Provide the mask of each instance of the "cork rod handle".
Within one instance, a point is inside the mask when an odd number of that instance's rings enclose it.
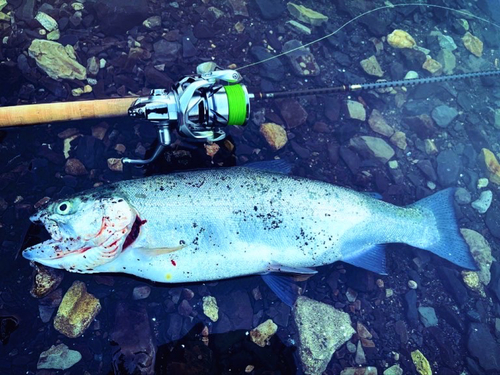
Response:
[[[134,97],[123,98],[96,100],[81,101],[41,104],[24,105],[5,107],[0,107],[0,127],[22,126],[40,124],[61,121],[66,121],[97,118],[127,116],[129,107],[138,98]]]

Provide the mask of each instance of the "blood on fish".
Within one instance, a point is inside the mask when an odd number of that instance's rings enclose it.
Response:
[[[123,249],[124,250],[129,246],[136,240],[138,236],[140,231],[140,227],[145,224],[148,220],[141,220],[139,216],[136,216],[136,219],[130,231],[130,232],[124,242],[122,250]]]
[[[172,265],[175,266],[176,266],[176,262],[173,260],[171,260]]]

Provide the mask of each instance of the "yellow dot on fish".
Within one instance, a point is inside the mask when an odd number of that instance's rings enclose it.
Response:
[[[165,278],[167,279],[165,280],[170,280],[172,277],[173,276],[169,273],[167,273]]]

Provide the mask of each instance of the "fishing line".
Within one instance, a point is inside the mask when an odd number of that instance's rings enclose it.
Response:
[[[331,37],[333,36],[352,23],[367,15],[383,10],[398,7],[417,6],[443,9],[458,13],[468,17],[474,18],[492,25],[500,29],[500,25],[482,17],[477,16],[467,11],[452,8],[445,6],[421,3],[405,3],[403,4],[394,4],[382,6],[365,12],[355,17],[348,21],[331,33],[298,47],[292,49],[257,62],[251,63],[235,69],[236,70],[240,70],[266,62],[267,62],[279,57],[284,56],[293,52],[310,46],[316,43]]]

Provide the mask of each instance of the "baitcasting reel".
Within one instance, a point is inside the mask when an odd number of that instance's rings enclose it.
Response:
[[[171,132],[176,129],[179,135],[193,141],[214,142],[224,139],[226,135],[222,128],[228,125],[245,125],[249,118],[250,108],[250,97],[245,86],[239,83],[243,78],[236,70],[218,70],[215,63],[209,62],[198,65],[196,75],[185,77],[175,84],[170,91],[163,89],[153,89],[149,97],[137,99],[128,110],[129,116],[146,119],[155,123],[158,130],[159,144],[151,158],[145,160],[124,158],[122,163],[141,164],[149,163],[159,156],[165,147],[171,143]]]

